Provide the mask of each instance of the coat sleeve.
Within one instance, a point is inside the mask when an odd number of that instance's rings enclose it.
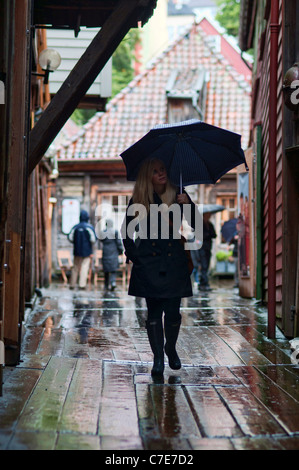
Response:
[[[127,264],[130,259],[133,263],[137,261],[138,255],[138,249],[134,240],[133,235],[135,234],[129,233],[128,228],[129,224],[136,218],[132,215],[128,215],[128,210],[129,208],[132,204],[132,199],[131,199],[127,208],[124,220],[121,229],[121,234],[122,240],[125,250],[125,254],[127,258]]]
[[[191,210],[189,211],[185,211],[184,214],[189,225],[195,230],[195,226],[199,219],[199,212],[197,207],[193,201],[191,199],[188,193],[184,190],[182,191],[187,195],[189,202],[189,203],[191,206]]]
[[[123,252],[123,245],[121,239],[120,240],[119,235],[117,231],[115,233],[115,240],[117,248],[119,254],[122,254]]]
[[[90,241],[92,244],[96,242],[96,235],[94,230],[93,227],[89,226],[91,227],[86,227],[86,229],[89,235]]]
[[[71,230],[67,236],[68,240],[72,243],[74,243],[74,237],[76,226],[74,226]]]

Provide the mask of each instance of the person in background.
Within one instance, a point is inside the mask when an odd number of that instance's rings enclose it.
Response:
[[[100,232],[100,238],[100,242],[99,242],[103,252],[102,255],[102,262],[105,280],[105,288],[109,290],[109,284],[112,291],[116,288],[116,280],[117,270],[119,266],[119,257],[123,252],[123,246],[118,231],[113,228],[113,221],[107,218],[106,225],[106,229]]]
[[[208,212],[203,214],[203,242],[202,246],[198,252],[200,261],[201,268],[199,284],[199,290],[204,291],[210,291],[211,289],[209,283],[209,279],[208,275],[211,255],[212,239],[216,238],[216,234],[215,229],[213,225],[210,220],[211,213]]]
[[[93,254],[93,245],[96,240],[96,236],[94,228],[91,224],[88,223],[89,217],[87,211],[83,210],[80,213],[80,222],[73,227],[68,235],[68,239],[74,246],[74,264],[71,276],[70,288],[74,289],[79,276],[79,289],[85,289],[86,287],[88,276],[91,259],[91,255]]]
[[[187,241],[189,246],[192,245],[192,249],[190,251],[190,255],[192,260],[193,266],[192,276],[196,285],[197,286],[198,286],[199,280],[199,261],[200,263],[199,254],[200,244],[199,240],[196,240],[195,236],[190,227],[186,222],[184,219],[182,226],[183,231],[182,232],[183,236],[185,237]]]
[[[230,243],[233,245],[233,251],[232,255],[231,260],[235,264],[234,281],[235,283],[233,287],[238,289],[239,285],[238,266],[238,234],[236,233]]]

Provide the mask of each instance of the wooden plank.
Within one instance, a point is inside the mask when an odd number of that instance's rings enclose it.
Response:
[[[118,451],[125,450],[144,450],[142,441],[140,437],[136,436],[129,437],[129,436],[124,437],[108,436],[100,436],[100,442],[101,450],[113,450],[117,449]]]
[[[134,436],[139,437],[139,431],[136,405],[135,388],[134,384],[132,367],[130,365],[105,362],[103,374],[102,400],[103,406],[101,407],[99,421],[99,431],[100,436],[130,437]]]
[[[83,450],[92,451],[101,449],[100,444],[100,440],[99,436],[95,435],[74,434],[68,433],[59,434],[55,447],[55,450],[72,450],[70,451]]]
[[[213,364],[226,365],[243,365],[244,363],[241,358],[235,350],[231,349],[221,337],[214,333],[214,327],[201,327],[193,332],[197,333],[197,342],[193,343],[197,345],[210,353],[209,354],[213,356]]]
[[[201,337],[205,331],[205,329],[201,327],[197,329],[186,327],[181,327],[180,333],[177,344],[177,350],[179,355],[181,359],[182,364],[191,365],[211,365],[217,363],[211,353],[210,349],[205,347],[200,340]]]
[[[246,451],[253,450],[283,450],[282,446],[281,446],[279,441],[275,438],[267,436],[263,437],[246,437],[238,439],[232,439],[232,443],[234,447],[234,450],[248,450]]]
[[[264,336],[266,333],[266,324],[264,328],[259,325],[257,330],[251,326],[248,329],[248,325],[232,325],[231,328],[240,334],[250,343],[253,348],[255,348],[267,358],[270,363],[275,364],[290,364],[289,349],[289,344],[287,341],[285,345],[287,353],[282,350],[283,345],[282,343],[264,342]]]
[[[102,371],[102,362],[93,360],[79,359],[77,363],[67,395],[61,416],[59,420],[58,427],[59,431],[95,434],[97,433],[98,418],[101,399]]]
[[[71,328],[66,331],[64,335],[64,355],[68,357],[89,358],[88,335],[88,327],[81,327],[79,328]]]
[[[78,104],[115,50],[134,22],[138,22],[140,14],[138,7],[142,6],[140,0],[131,0],[130,2],[120,1],[102,27],[54,97],[30,133],[29,172],[31,173],[35,167],[39,162],[49,146],[72,113]]]
[[[0,400],[0,416],[1,430],[13,430],[23,409],[26,405],[31,393],[40,377],[43,371],[39,370],[20,369],[14,368],[4,381],[3,390],[3,396]]]
[[[231,414],[222,401],[221,398],[217,392],[213,387],[204,387],[188,386],[186,389],[191,401],[194,412],[200,425],[201,432],[204,437],[214,438],[218,437],[239,437],[243,435],[238,425]]]
[[[25,333],[23,337],[22,346],[22,354],[25,355],[35,354],[38,348],[44,332],[44,328],[40,327],[29,328],[25,325],[24,328]]]
[[[59,420],[71,380],[73,375],[77,360],[73,359],[57,357],[52,357],[49,362],[26,406],[20,417],[16,430],[56,431]]]
[[[42,431],[37,433],[32,431],[25,431],[17,431],[9,443],[7,450],[30,450],[34,451],[39,450],[55,450],[55,444],[57,439],[57,435],[55,431],[49,432],[44,432]]]
[[[163,387],[159,385],[147,384],[136,384],[136,395],[140,432],[145,449],[151,450],[184,449],[191,449],[189,442],[190,437],[200,438],[201,435],[194,418],[190,410],[187,400],[181,387],[171,386]]]
[[[204,450],[219,451],[230,450],[234,450],[233,444],[229,438],[201,438],[201,439],[190,437],[192,438],[188,439],[191,445],[192,449],[192,450],[196,450],[200,451]]]
[[[170,385],[164,387],[157,385],[150,385],[150,391],[153,403],[154,403],[154,411],[155,415],[161,435],[165,438],[174,438],[191,436],[200,437],[201,435],[197,422],[182,387]]]
[[[279,372],[272,368],[267,371],[267,368],[262,368],[263,373],[255,367],[243,367],[241,368],[232,368],[233,373],[241,380],[255,397],[258,400],[264,404],[272,415],[281,425],[286,430],[291,433],[299,432],[299,402],[276,384],[270,377],[274,378]],[[292,391],[298,399],[298,393],[296,389]]]
[[[245,387],[217,387],[217,390],[220,395],[244,434],[244,435],[253,436],[269,434],[286,434],[285,430],[272,415],[265,406],[263,406],[257,398]]]
[[[47,356],[35,354],[29,354],[23,355],[23,352],[22,354],[22,358],[20,363],[17,367],[17,369],[21,368],[22,369],[35,369],[44,370],[46,367],[50,359],[50,356]]]
[[[60,329],[45,328],[43,336],[37,351],[36,350],[37,354],[44,355],[51,355],[62,356],[64,349],[64,330]]]
[[[249,365],[252,364],[270,364],[269,360],[249,343],[241,334],[234,330],[229,327],[217,327],[210,327],[211,330],[223,340],[228,347],[232,349],[235,353],[244,363]]]

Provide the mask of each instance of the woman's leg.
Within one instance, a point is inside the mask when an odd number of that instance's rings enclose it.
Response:
[[[181,322],[181,318],[180,309],[181,298],[168,299],[168,300],[164,302],[164,313],[165,311],[164,328],[166,341],[165,346],[165,352],[168,357],[169,361],[169,365],[171,369],[177,370],[181,368],[181,362],[179,357],[176,351],[176,344],[180,329]]]
[[[149,341],[152,351],[154,355],[154,362],[153,367],[151,372],[152,376],[162,376],[164,371],[164,338],[162,320],[163,309],[163,305],[160,299],[146,298],[147,307],[148,311],[148,318],[146,322],[146,327]]]
[[[109,272],[104,272],[104,283],[105,289],[108,289],[109,285]]]
[[[116,278],[117,274],[116,271],[112,271],[114,272],[110,272],[110,278],[111,290],[114,290],[116,286]]]

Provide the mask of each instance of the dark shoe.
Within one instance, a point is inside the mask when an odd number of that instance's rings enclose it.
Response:
[[[152,376],[163,376],[164,368],[164,338],[163,331],[162,320],[157,320],[153,321],[146,321],[146,327],[150,345],[154,356],[154,360],[153,367],[151,373]]]
[[[154,355],[154,360],[153,367],[151,371],[151,375],[154,377],[161,376],[163,376],[164,370],[164,357],[162,358],[155,356]],[[164,354],[162,355],[164,356]]]
[[[111,291],[114,291],[116,287],[116,284],[112,284],[111,287]]]
[[[199,285],[199,287],[198,287],[200,291],[208,292],[212,290],[213,289],[209,286],[205,285]]]
[[[166,336],[165,352],[168,357],[169,367],[174,370],[177,370],[181,368],[181,362],[175,348],[180,328],[181,321],[176,322],[178,323],[165,323],[165,338]]]

